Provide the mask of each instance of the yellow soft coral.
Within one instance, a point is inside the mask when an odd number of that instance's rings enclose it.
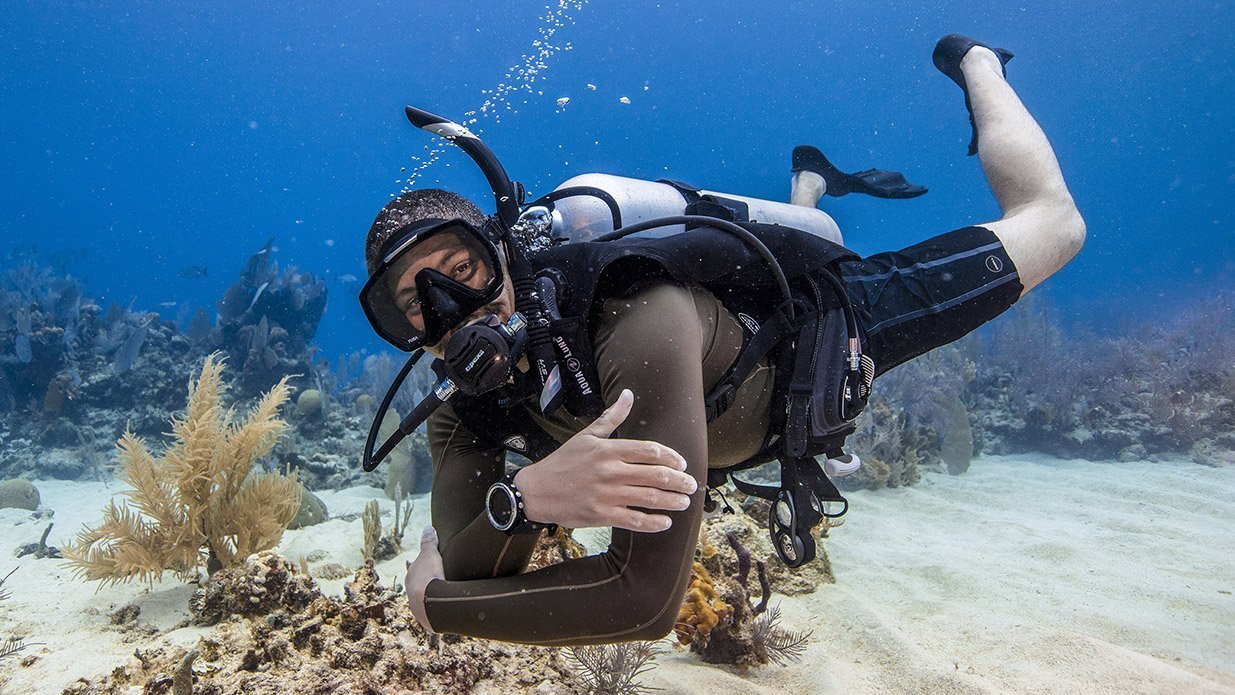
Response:
[[[289,390],[285,378],[265,394],[244,421],[238,422],[220,404],[223,389],[221,362],[212,355],[205,359],[199,379],[190,383],[188,405],[183,418],[173,420],[174,443],[157,459],[142,440],[127,431],[117,445],[123,480],[132,488],[124,492],[128,502],[110,503],[99,526],[82,530],[75,544],[61,550],[77,572],[88,579],[118,582],[141,578],[151,582],[167,570],[188,575],[200,565],[204,554],[208,569],[236,566],[251,554],[275,546],[300,507],[301,491],[295,476],[252,473],[252,464],[270,451],[284,426],[277,410],[288,400]]]
[[[707,636],[720,621],[730,614],[731,609],[719,596],[709,572],[699,562],[695,562],[685,601],[680,609],[674,629],[680,644],[687,645]]]

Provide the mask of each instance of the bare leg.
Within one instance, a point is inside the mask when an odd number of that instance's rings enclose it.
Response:
[[[817,207],[819,201],[826,191],[826,184],[822,176],[811,171],[802,170],[794,173],[791,186],[790,204],[813,208]]]
[[[1004,214],[1000,220],[981,225],[989,229],[999,238],[1017,269],[1024,288],[1023,295],[1065,265],[1082,247],[1086,234],[1085,225],[1066,186],[1056,158],[1044,134],[1002,75],[1001,65],[994,52],[976,45],[964,57],[961,63],[979,135],[979,158],[989,184]]]

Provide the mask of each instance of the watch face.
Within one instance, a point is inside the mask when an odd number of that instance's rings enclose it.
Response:
[[[494,484],[489,490],[486,508],[490,522],[500,530],[508,530],[513,524],[515,516],[515,501],[512,491],[506,486],[499,484]]]

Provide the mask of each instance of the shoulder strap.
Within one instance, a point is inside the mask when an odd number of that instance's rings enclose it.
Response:
[[[705,410],[708,422],[713,421],[726,411],[732,404],[738,389],[758,364],[760,360],[795,332],[803,319],[804,309],[800,304],[786,302],[778,306],[771,317],[763,323],[743,348],[727,372],[712,390],[705,398]],[[796,307],[797,318],[790,318],[791,307]]]

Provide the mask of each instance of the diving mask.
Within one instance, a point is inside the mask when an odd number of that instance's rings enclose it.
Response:
[[[381,260],[360,292],[360,301],[367,318],[379,336],[400,350],[409,351],[436,344],[450,331],[501,295],[504,278],[496,243],[497,235],[490,222],[481,230],[464,220],[425,219],[412,223],[396,231],[383,246]]]

